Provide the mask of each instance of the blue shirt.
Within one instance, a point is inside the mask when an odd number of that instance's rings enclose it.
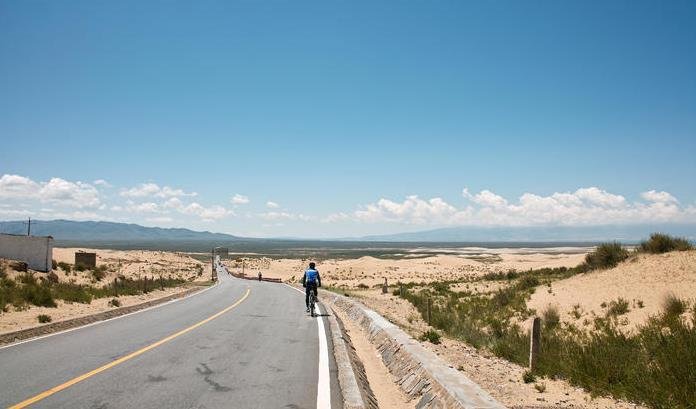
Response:
[[[305,277],[306,283],[312,283],[317,282],[318,276],[319,276],[319,272],[315,269],[309,269],[305,271]]]

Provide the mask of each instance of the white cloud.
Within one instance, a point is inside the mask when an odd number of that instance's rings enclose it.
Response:
[[[38,194],[41,201],[79,208],[95,208],[101,205],[99,193],[95,187],[89,184],[80,182],[70,182],[60,178],[52,178],[49,182],[43,185]]]
[[[203,221],[209,222],[221,219],[229,215],[234,215],[234,212],[223,207],[218,205],[216,205],[209,207],[205,207],[198,203],[195,202],[188,205],[178,209],[181,213],[189,215],[196,215],[200,217]]]
[[[260,217],[266,220],[272,221],[283,220],[293,220],[310,221],[314,219],[310,216],[307,215],[284,212],[271,211],[259,214],[259,218]]]
[[[659,192],[654,190],[641,193],[641,197],[648,201],[658,203],[678,203],[678,200],[668,192],[662,191]]]
[[[94,180],[93,183],[96,186],[101,186],[99,187],[110,188],[114,186],[112,185],[105,180],[103,179],[96,179],[98,180]]]
[[[231,200],[231,203],[235,205],[239,205],[248,204],[251,200],[246,196],[239,194],[235,194]]]
[[[562,192],[544,196],[528,193],[521,195],[517,202],[511,202],[487,189],[473,195],[465,188],[461,195],[473,203],[463,208],[457,208],[438,197],[426,200],[410,195],[402,203],[383,198],[374,203],[359,207],[350,217],[359,221],[376,223],[385,222],[408,224],[424,224],[442,226],[450,225],[507,226],[552,225],[566,225],[571,226],[586,225],[627,224],[665,222],[679,222],[696,223],[696,206],[680,207],[677,198],[666,192],[648,191],[640,195],[646,201],[630,203],[623,196],[610,193],[596,187],[580,188],[574,192]],[[345,216],[337,214],[329,216],[323,220],[328,222],[345,220]]]
[[[274,209],[277,208],[281,207],[280,206],[278,203],[271,201],[267,201],[266,203],[266,207]]]
[[[129,202],[126,208],[127,211],[135,213],[160,213],[164,211],[161,206],[156,203],[152,202],[138,203]]]
[[[408,196],[402,203],[392,201],[387,199],[380,199],[376,204],[369,204],[354,212],[355,218],[362,221],[371,222],[389,221],[390,222],[402,222],[412,224],[445,223],[451,220],[460,219],[463,213],[440,198],[434,198],[427,200],[420,199],[418,196]]]
[[[507,205],[507,200],[500,196],[495,194],[488,190],[484,190],[474,196],[473,196],[472,200],[476,203],[483,206],[502,207]]]
[[[11,198],[31,198],[36,197],[40,189],[40,185],[28,178],[18,175],[4,174],[0,179],[0,198],[8,199]]]
[[[178,197],[191,197],[198,196],[196,192],[187,193],[180,189],[175,189],[168,186],[161,187],[154,183],[143,183],[135,187],[121,191],[120,195],[124,197],[134,198],[153,197],[165,198]]]

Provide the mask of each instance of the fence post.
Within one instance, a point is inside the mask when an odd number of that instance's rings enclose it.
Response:
[[[164,285],[162,276],[160,273],[159,279],[162,292],[164,289]]]
[[[384,283],[382,288],[382,292],[383,294],[387,294],[388,292],[388,288],[387,279],[385,276],[384,281]]]
[[[117,297],[118,297],[117,279],[117,277],[116,276],[114,279],[114,296]]]
[[[538,317],[534,317],[532,328],[530,334],[530,344],[529,367],[532,372],[536,369],[538,357],[540,350],[541,326],[541,319]]]
[[[428,325],[431,325],[431,300],[430,296],[427,300],[427,319]]]

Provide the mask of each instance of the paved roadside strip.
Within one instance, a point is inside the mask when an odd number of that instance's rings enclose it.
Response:
[[[116,308],[98,313],[90,315],[54,322],[39,326],[0,334],[0,347],[28,340],[74,329],[84,326],[134,313],[172,301],[184,298],[213,287],[214,286],[198,286],[173,294],[163,297],[128,306]]]
[[[461,408],[504,409],[503,405],[496,401],[485,391],[460,372],[450,367],[436,355],[422,346],[399,328],[374,311],[356,301],[342,295],[327,293],[322,299],[331,309],[340,309],[352,321],[364,329],[370,341],[377,349],[384,363],[390,372],[395,377],[400,388],[413,399],[418,399],[417,408]]]

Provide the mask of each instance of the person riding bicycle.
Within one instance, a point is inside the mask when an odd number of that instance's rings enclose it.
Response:
[[[309,312],[310,311],[309,300],[310,292],[313,291],[316,299],[318,292],[318,287],[321,287],[321,279],[319,273],[316,269],[316,266],[314,262],[309,262],[309,269],[305,271],[301,281],[303,285],[306,289],[306,311]]]

